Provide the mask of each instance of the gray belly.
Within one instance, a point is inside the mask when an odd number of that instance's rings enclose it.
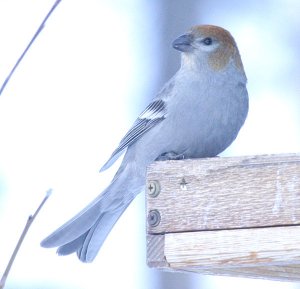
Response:
[[[129,149],[132,153],[132,158],[143,165],[148,165],[161,155],[169,153],[182,155],[186,158],[196,158],[216,156],[228,147],[235,139],[246,118],[248,110],[248,96],[245,86],[237,95],[230,98],[222,99],[213,98],[195,102],[185,102],[170,109],[166,119],[150,130]]]

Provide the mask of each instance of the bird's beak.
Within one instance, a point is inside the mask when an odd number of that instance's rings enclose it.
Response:
[[[172,44],[173,48],[180,51],[185,52],[191,51],[194,48],[191,45],[191,44],[193,40],[193,36],[190,34],[184,34],[175,39]]]

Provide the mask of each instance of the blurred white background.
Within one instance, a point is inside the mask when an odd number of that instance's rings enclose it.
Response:
[[[97,195],[108,184],[116,166],[108,172],[101,174],[97,173],[133,121],[166,80],[170,78],[179,67],[180,55],[171,46],[172,40],[194,24],[213,24],[223,26],[233,34],[238,44],[248,78],[248,88],[250,99],[250,109],[249,116],[237,140],[223,155],[238,155],[268,153],[300,152],[300,60],[299,56],[300,46],[300,2],[296,0],[237,1],[198,0],[175,1],[117,0],[113,1],[103,0],[63,0],[13,76],[0,98],[0,272],[2,274],[28,216],[34,211],[48,189],[53,187],[53,194],[32,226],[13,267],[6,288],[89,289],[98,288],[181,289],[205,288],[209,289],[238,288],[298,288],[297,284],[233,278],[200,276],[193,274],[169,274],[146,268],[144,194],[139,195],[114,228],[95,261],[91,264],[81,264],[74,255],[59,258],[53,250],[43,249],[38,245],[43,238],[73,215]],[[54,2],[49,0],[0,0],[0,79],[1,83],[29,41]]]

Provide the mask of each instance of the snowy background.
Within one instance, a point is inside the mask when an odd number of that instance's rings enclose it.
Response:
[[[276,289],[299,288],[297,284],[223,277],[211,277],[192,274],[170,274],[147,268],[145,253],[144,193],[139,195],[119,221],[108,238],[93,264],[81,264],[74,255],[59,258],[53,250],[40,248],[39,243],[48,234],[76,213],[99,193],[109,182],[117,166],[102,174],[97,173],[133,121],[160,88],[178,70],[180,55],[171,46],[171,42],[191,26],[197,24],[213,24],[222,26],[232,33],[238,44],[248,79],[250,102],[249,116],[237,140],[223,155],[228,156],[267,153],[300,152],[300,37],[300,2],[296,0],[257,1],[177,0],[154,1],[138,0],[95,0],[77,1],[63,0],[11,79],[0,99],[0,274],[2,274],[28,216],[34,211],[48,189],[53,187],[53,194],[32,226],[13,267],[6,288],[87,289],[101,288],[146,289],[184,289],[269,288]],[[0,0],[0,84],[4,79],[54,2],[49,0]]]

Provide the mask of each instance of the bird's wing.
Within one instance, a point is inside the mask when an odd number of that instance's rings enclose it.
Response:
[[[160,122],[165,119],[167,111],[166,110],[166,103],[161,99],[157,99],[150,103],[147,107],[140,115],[131,128],[123,138],[120,143],[116,150],[114,151],[109,159],[103,166],[100,170],[100,172],[105,170],[109,168],[118,158],[124,151],[128,147],[134,143],[145,133],[153,127]]]

